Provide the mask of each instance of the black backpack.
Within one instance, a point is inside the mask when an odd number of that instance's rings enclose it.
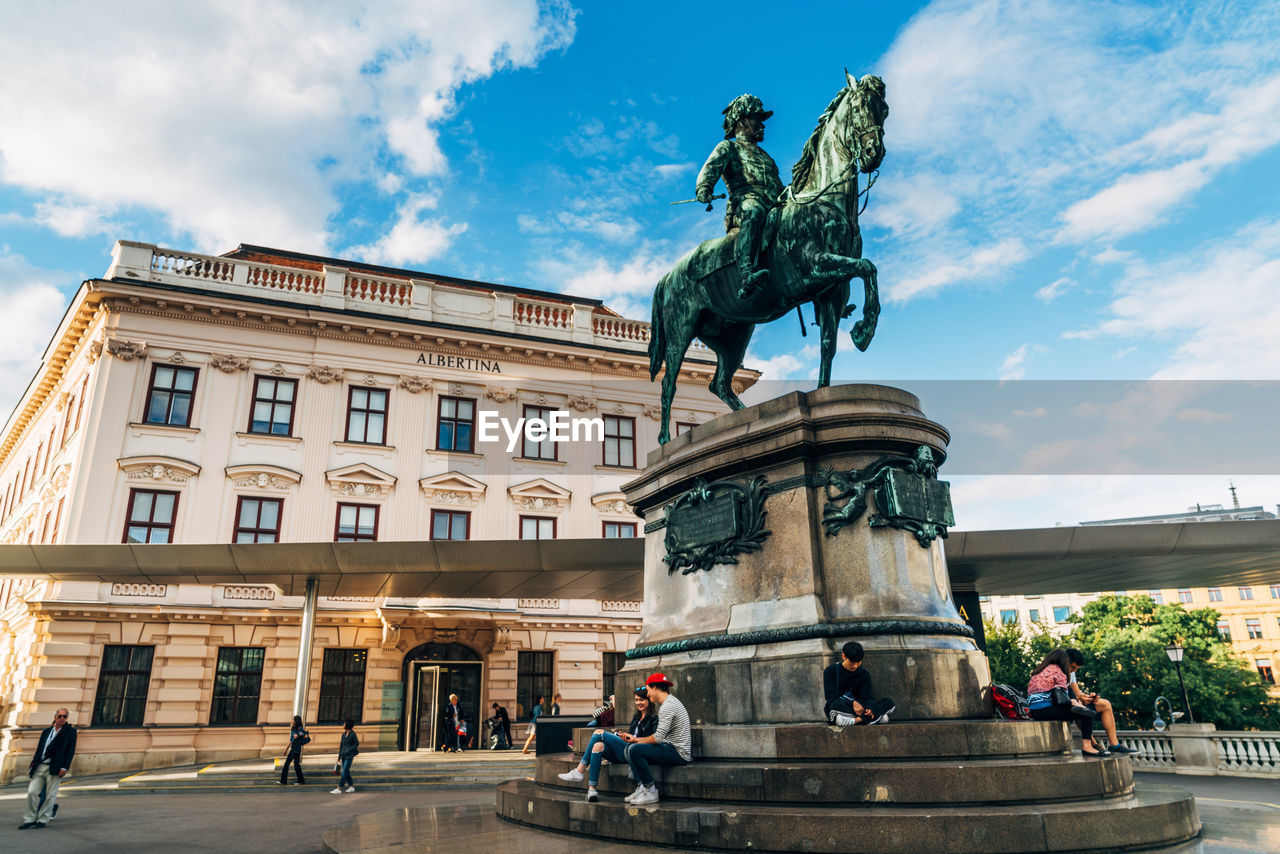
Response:
[[[991,693],[996,716],[1006,720],[1030,720],[1028,701],[1023,694],[1009,685],[1001,684],[991,686]]]

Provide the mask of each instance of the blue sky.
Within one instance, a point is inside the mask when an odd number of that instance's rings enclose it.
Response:
[[[1252,3],[940,2],[925,4],[795,3],[781,19],[776,4],[540,4],[515,0],[457,3],[23,3],[0,0],[0,286],[11,305],[0,325],[0,397],[16,401],[63,306],[82,278],[102,274],[117,237],[220,253],[243,241],[599,297],[627,315],[646,318],[652,284],[688,248],[721,232],[720,213],[666,203],[691,196],[697,168],[720,137],[720,111],[737,93],[753,91],[775,112],[764,143],[786,175],[821,110],[851,73],[881,75],[887,84],[886,160],[862,221],[866,255],[878,265],[885,309],[870,351],[841,350],[833,374],[842,381],[1117,379],[1280,379],[1280,5]],[[1180,509],[1188,503],[1226,501],[1225,478],[1235,476],[1247,503],[1280,502],[1280,481],[1240,471],[1200,480],[1111,482],[1108,489],[983,480],[957,484],[979,525],[1035,524]],[[814,373],[813,337],[800,340],[793,317],[757,332],[749,362],[774,379],[803,379]]]

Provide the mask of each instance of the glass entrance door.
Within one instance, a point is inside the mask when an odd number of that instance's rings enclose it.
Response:
[[[441,705],[439,701],[440,679],[440,667],[431,665],[417,665],[411,670],[411,675],[414,716],[414,725],[409,730],[410,743],[407,750],[434,749],[436,745],[435,739],[437,727],[438,711]]]

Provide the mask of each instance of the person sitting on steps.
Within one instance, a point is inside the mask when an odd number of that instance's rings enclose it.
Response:
[[[860,643],[851,641],[844,644],[841,650],[841,661],[826,668],[823,675],[825,701],[824,712],[829,723],[839,726],[885,723],[896,707],[889,698],[874,699],[872,679],[863,665],[864,651]]]
[[[672,683],[663,673],[654,673],[646,682],[649,699],[659,703],[657,729],[650,735],[641,738],[626,733],[621,737],[630,744],[625,753],[633,775],[637,782],[637,789],[623,800],[638,806],[657,803],[660,797],[649,765],[668,766],[682,766],[692,763],[692,733],[689,716],[683,704],[671,694]]]
[[[603,729],[597,729],[587,744],[582,759],[574,769],[558,775],[564,782],[582,782],[586,771],[588,785],[586,800],[592,802],[598,800],[597,788],[601,765],[605,762],[622,763],[626,758],[625,754],[628,745],[623,736]],[[648,696],[648,690],[644,685],[635,691],[635,713],[626,734],[635,738],[643,738],[654,734],[658,725],[658,717]]]
[[[1119,743],[1113,706],[1107,699],[1102,698],[1096,693],[1085,693],[1079,686],[1075,673],[1084,663],[1084,657],[1080,650],[1070,647],[1066,651],[1069,662],[1068,686],[1074,698],[1087,707],[1093,709],[1097,714],[1108,741],[1107,750],[1115,754],[1132,754],[1137,752]]]
[[[1055,703],[1054,692],[1058,688],[1065,696],[1069,682],[1067,673],[1071,665],[1066,650],[1058,648],[1049,652],[1033,673],[1027,687],[1028,704],[1031,718],[1038,721],[1051,720],[1074,722],[1080,730],[1082,737],[1082,753],[1088,757],[1103,757],[1111,755],[1099,749],[1092,739],[1093,723],[1096,713],[1077,700],[1066,697],[1067,702]]]

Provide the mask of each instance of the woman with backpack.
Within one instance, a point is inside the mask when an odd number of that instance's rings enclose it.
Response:
[[[1027,687],[1030,715],[1033,720],[1055,720],[1075,723],[1082,733],[1082,753],[1088,757],[1110,756],[1108,752],[1100,750],[1091,738],[1095,713],[1073,699],[1068,691],[1070,662],[1066,650],[1061,648],[1050,651],[1033,673]]]
[[[289,743],[285,749],[284,754],[285,758],[282,767],[279,785],[286,785],[289,766],[293,762],[297,784],[305,784],[301,763],[302,747],[311,741],[310,737],[304,726],[300,716],[294,715],[292,722]]]

